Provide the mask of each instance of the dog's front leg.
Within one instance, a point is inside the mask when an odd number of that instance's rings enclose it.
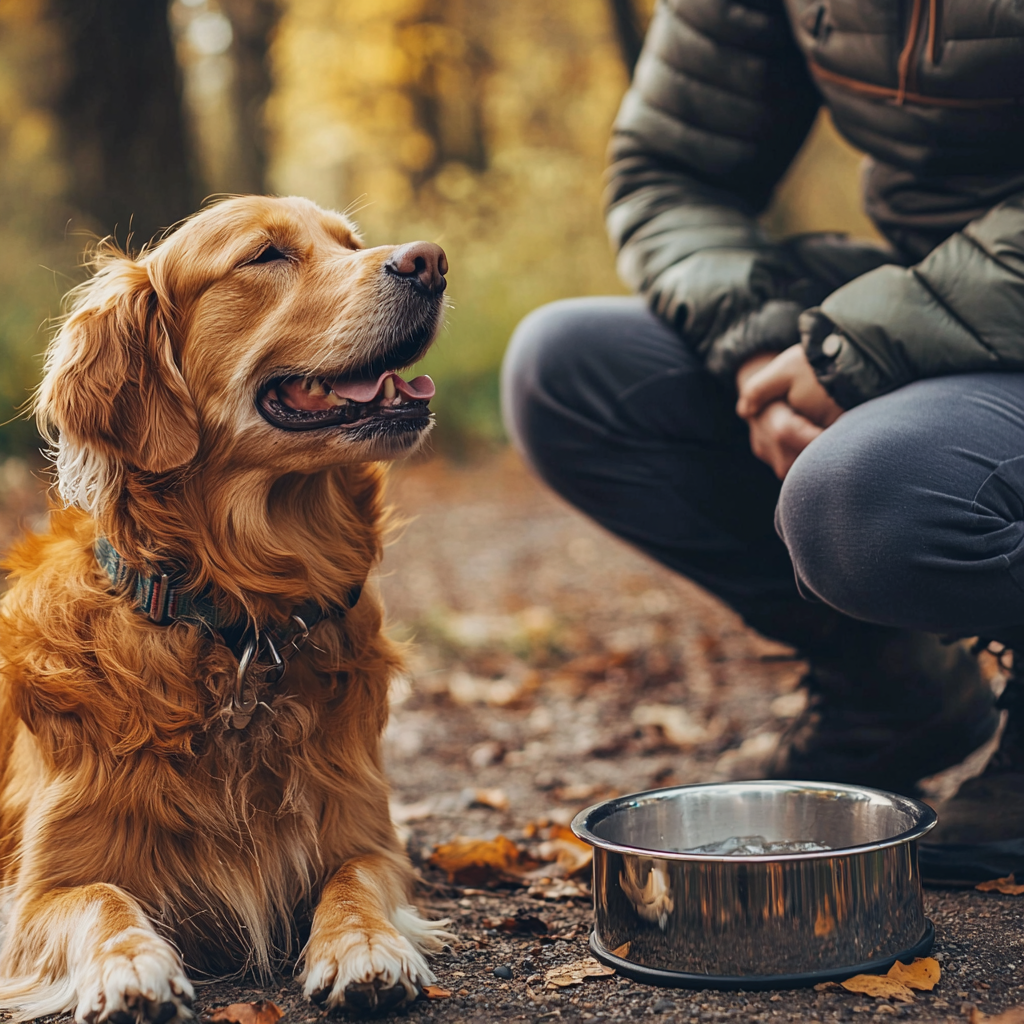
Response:
[[[118,886],[98,883],[17,897],[5,926],[0,961],[0,1006],[17,1012],[18,1020],[73,1010],[77,1021],[90,1024],[109,1021],[115,1024],[160,1024],[191,1017],[192,988],[176,950],[157,933],[137,902]]]
[[[407,887],[409,872],[397,859],[385,854],[367,854],[346,862],[327,884],[313,918],[309,941],[304,952],[305,968],[301,977],[306,997],[331,1009],[343,1003],[364,1013],[385,1010],[417,996],[419,988],[436,980],[422,953],[439,949],[448,936],[443,930],[448,921],[427,922],[408,902]]]

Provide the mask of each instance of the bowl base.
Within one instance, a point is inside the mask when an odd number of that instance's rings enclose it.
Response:
[[[604,948],[596,934],[592,931],[589,946],[596,958],[622,975],[637,981],[662,987],[727,990],[764,990],[808,987],[828,981],[840,982],[858,974],[885,971],[898,960],[908,964],[916,957],[925,956],[932,948],[934,941],[934,926],[927,917],[925,934],[915,945],[895,955],[847,967],[784,975],[750,976],[721,976],[694,974],[644,967],[615,955]]]

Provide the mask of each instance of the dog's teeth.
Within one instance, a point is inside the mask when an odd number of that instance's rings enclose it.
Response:
[[[324,397],[328,392],[320,378],[311,378],[308,388],[310,394],[319,397]]]
[[[333,407],[339,407],[348,405],[350,400],[337,395],[332,391],[328,391],[326,394],[326,400],[329,405]]]
[[[393,377],[390,376],[386,378],[383,389],[383,395],[386,400],[393,400],[397,392]]]

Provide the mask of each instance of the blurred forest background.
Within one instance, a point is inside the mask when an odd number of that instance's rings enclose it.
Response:
[[[563,296],[621,291],[603,228],[600,200],[604,154],[610,126],[634,62],[654,0],[171,0],[0,0],[0,422],[0,455],[30,455],[39,446],[33,425],[16,414],[38,378],[48,325],[68,287],[82,279],[81,253],[91,240],[110,233],[137,246],[215,194],[258,191],[302,195],[353,214],[370,245],[424,238],[444,245],[451,261],[449,326],[423,367],[439,384],[437,446],[457,457],[501,443],[496,384],[501,355],[515,322],[533,307]],[[778,193],[766,220],[779,233],[830,228],[871,233],[858,207],[858,157],[822,118]]]

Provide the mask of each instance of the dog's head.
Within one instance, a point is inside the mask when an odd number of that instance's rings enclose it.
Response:
[[[393,458],[416,449],[430,428],[431,381],[425,377],[406,382],[398,373],[421,358],[435,337],[443,316],[446,258],[440,247],[425,242],[365,249],[347,219],[297,198],[240,197],[227,200],[199,213],[135,260],[114,250],[98,253],[96,274],[72,293],[69,312],[51,344],[35,410],[45,430],[56,431],[58,483],[66,500],[92,509],[129,475],[167,473],[215,464],[276,474],[315,472],[337,464]]]

